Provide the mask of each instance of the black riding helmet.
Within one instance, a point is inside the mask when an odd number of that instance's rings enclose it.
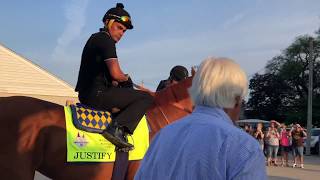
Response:
[[[178,65],[174,67],[173,67],[170,72],[170,78],[171,80],[180,81],[187,78],[189,76],[188,71],[184,66]]]
[[[112,19],[122,24],[128,29],[133,29],[133,24],[132,26],[131,18],[128,12],[124,9],[124,5],[122,3],[118,3],[117,2],[116,7],[109,9],[105,14],[102,20],[104,22],[108,19]]]

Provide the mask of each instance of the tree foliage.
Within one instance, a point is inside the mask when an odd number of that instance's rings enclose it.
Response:
[[[308,35],[300,36],[278,56],[276,56],[268,62],[265,68],[266,70],[264,74],[255,74],[251,80],[249,85],[250,93],[250,97],[246,106],[245,114],[248,118],[275,119],[280,121],[284,121],[288,123],[298,122],[305,125],[307,120],[307,115],[309,72],[309,62],[312,55],[312,61],[314,66],[313,77],[313,124],[317,124],[320,125],[320,28],[316,33],[316,38]],[[313,48],[310,47],[310,41],[313,45]]]

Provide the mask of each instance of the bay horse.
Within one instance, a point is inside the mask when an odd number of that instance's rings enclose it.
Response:
[[[0,179],[29,180],[33,180],[35,171],[38,171],[44,175],[52,179],[64,179],[81,180],[86,179],[90,180],[111,179],[118,179],[113,177],[114,164],[118,163],[118,153],[117,151],[116,163],[71,163],[66,161],[67,152],[66,141],[66,130],[64,108],[63,106],[50,102],[30,97],[22,96],[15,96],[11,97],[0,97],[0,135],[1,139],[0,156]],[[185,80],[177,84],[175,84],[159,92],[151,93],[154,97],[154,104],[149,109],[146,114],[148,123],[151,129],[150,134],[151,139],[155,133],[168,124],[178,119],[191,113],[193,106],[187,91],[187,88],[191,86],[192,77],[190,77]],[[140,161],[129,161],[126,167],[121,167],[125,174],[125,179],[133,179],[134,176],[139,166]]]

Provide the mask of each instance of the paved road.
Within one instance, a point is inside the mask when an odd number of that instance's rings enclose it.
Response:
[[[267,167],[267,173],[269,177],[269,180],[320,180],[320,157],[319,155],[317,156],[305,156],[305,158],[304,169],[299,168],[285,167]],[[45,177],[40,174],[41,173],[36,173],[35,180],[47,180],[49,179]],[[292,161],[290,161],[290,165],[292,165]],[[258,177],[257,180],[259,179]]]
[[[269,177],[270,180],[320,180],[320,156],[318,155],[316,155],[311,156],[304,156],[305,160],[304,165],[304,169],[299,168],[285,167],[267,167],[267,173]],[[288,162],[290,162],[290,165],[292,165],[292,160]]]

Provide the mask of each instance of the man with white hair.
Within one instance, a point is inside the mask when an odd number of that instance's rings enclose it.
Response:
[[[247,93],[248,84],[246,75],[239,65],[227,58],[209,58],[202,62],[193,79],[192,85],[189,92],[195,104],[195,108],[192,114],[181,119],[165,127],[156,135],[147,152],[135,177],[136,180],[145,179],[161,180],[166,179],[219,179],[223,180],[228,179],[241,179],[245,180],[258,179],[266,179],[265,163],[264,156],[257,141],[252,137],[243,131],[234,126],[234,122],[239,119],[240,109],[242,100]]]

